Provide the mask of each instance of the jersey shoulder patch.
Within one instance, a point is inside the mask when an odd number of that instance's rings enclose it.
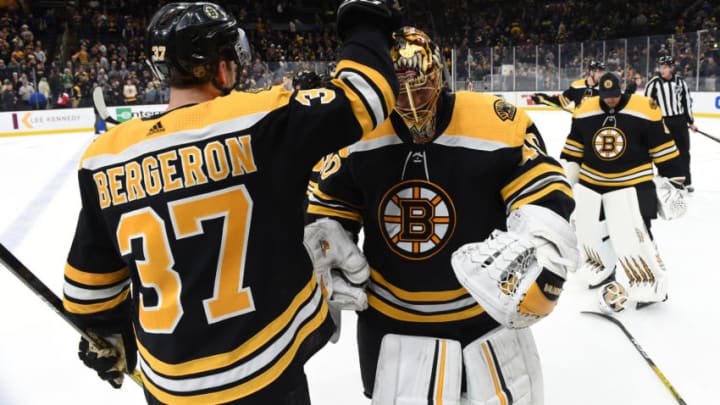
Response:
[[[600,100],[599,96],[594,96],[586,99],[579,107],[574,110],[573,114],[573,118],[582,118],[582,116],[596,112],[602,110],[600,106]]]
[[[648,120],[654,121],[658,121],[662,120],[662,113],[656,102],[652,98],[640,95],[631,95],[630,99],[624,109],[622,109],[635,114],[632,115],[639,115]]]
[[[451,120],[444,133],[448,135],[454,135],[501,142],[513,147],[522,145],[527,129],[532,123],[526,112],[500,97],[482,93],[461,91],[456,93],[454,108]]]
[[[587,87],[585,80],[586,79],[579,79],[572,82],[570,87],[575,88],[583,88],[583,89]]]

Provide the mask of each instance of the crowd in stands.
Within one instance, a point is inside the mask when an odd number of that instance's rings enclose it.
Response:
[[[556,79],[558,63],[578,78],[587,59],[603,59],[613,69],[631,79],[647,80],[648,54],[652,67],[657,56],[670,53],[677,58],[678,71],[690,78],[700,72],[707,90],[720,90],[718,19],[720,15],[720,3],[703,0],[662,0],[633,2],[572,0],[568,1],[544,1],[454,0],[421,2],[403,0],[405,20],[427,31],[442,45],[448,59],[452,48],[456,50],[456,79],[486,82],[491,72],[498,73],[502,65],[514,64],[516,78],[526,78],[534,82],[521,84],[534,91],[537,77],[544,77],[540,88],[561,88]],[[143,44],[144,29],[150,17],[164,0],[100,0],[56,1],[0,0],[0,110],[85,107],[90,105],[93,87],[102,86],[108,105],[167,103],[168,89],[153,77],[146,65]],[[286,80],[297,69],[309,67],[317,71],[338,56],[341,45],[334,28],[336,0],[255,0],[251,1],[220,1],[239,21],[248,34],[254,49],[253,63],[243,69],[241,86],[245,88],[265,87]],[[658,35],[649,48],[647,39],[648,35]],[[598,45],[579,48],[579,42]],[[627,47],[619,38],[629,38]]]

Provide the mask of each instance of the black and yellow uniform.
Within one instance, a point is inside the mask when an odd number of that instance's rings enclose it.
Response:
[[[371,395],[381,338],[388,333],[441,337],[459,340],[463,346],[499,326],[458,282],[450,265],[451,254],[463,244],[485,240],[494,229],[505,230],[507,213],[523,205],[534,204],[546,207],[567,218],[575,207],[571,189],[559,164],[546,154],[543,141],[527,114],[497,97],[473,92],[443,93],[438,104],[436,134],[431,142],[416,145],[401,116],[394,111],[389,121],[354,144],[324,159],[323,166],[309,200],[307,221],[311,222],[320,217],[331,217],[355,234],[364,229],[363,250],[371,268],[371,276],[367,289],[369,308],[359,314],[358,337],[362,377],[366,395]]]
[[[539,103],[558,107],[564,109],[570,110],[574,108],[578,108],[584,101],[591,97],[598,95],[598,88],[597,84],[591,86],[586,79],[580,79],[571,83],[570,87],[561,94],[553,97],[543,93],[538,93],[533,96],[533,100]]]
[[[347,40],[336,75],[327,88],[290,92],[278,87],[258,93],[234,92],[210,101],[174,109],[156,117],[128,121],[96,139],[83,155],[78,174],[83,205],[65,270],[64,307],[87,329],[122,323],[122,312],[131,305],[139,352],[139,363],[148,402],[179,404],[241,403],[288,404],[295,389],[308,391],[302,364],[327,342],[334,328],[303,244],[303,201],[311,167],[323,156],[353,142],[385,121],[395,102],[397,83],[388,53],[372,51],[388,46],[384,35],[377,31],[357,28]]]
[[[653,178],[653,162],[657,167],[661,176],[668,177],[683,176],[678,150],[673,139],[663,124],[661,111],[653,100],[640,95],[622,94],[619,104],[614,108],[609,108],[598,96],[588,100],[574,112],[570,131],[561,154],[561,158],[580,164],[579,183],[601,194],[607,192],[626,187],[634,187],[637,192],[641,214],[649,230],[650,220],[657,217],[657,200]]]

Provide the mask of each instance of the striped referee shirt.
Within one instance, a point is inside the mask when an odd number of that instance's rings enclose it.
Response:
[[[690,124],[694,123],[694,118],[692,114],[692,103],[687,84],[681,77],[674,75],[671,79],[667,80],[659,76],[653,77],[648,83],[645,89],[645,96],[650,97],[657,102],[661,109],[663,117],[685,116]]]

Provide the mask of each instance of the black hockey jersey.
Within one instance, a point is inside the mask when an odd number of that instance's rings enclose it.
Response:
[[[623,94],[619,106],[612,109],[600,101],[599,96],[590,99],[574,112],[570,131],[561,154],[561,158],[580,164],[579,183],[600,193],[631,186],[637,188],[643,217],[648,218],[656,218],[656,209],[653,163],[657,166],[660,175],[667,177],[683,176],[678,158],[679,153],[675,143],[663,124],[661,112],[656,103],[647,96]]]
[[[64,306],[85,328],[112,325],[132,290],[134,323],[145,389],[162,403],[224,403],[244,398],[249,403],[279,403],[288,392],[275,382],[304,380],[302,364],[329,339],[333,326],[303,243],[303,202],[310,169],[322,156],[350,144],[385,121],[394,104],[397,84],[388,54],[369,52],[367,42],[379,49],[386,42],[377,35],[373,41],[366,40],[345,48],[336,76],[326,88],[290,92],[278,87],[256,94],[237,92],[200,104],[179,108],[149,119],[130,121],[99,137],[84,153],[78,174],[83,205],[65,270]],[[278,397],[264,395],[271,386]]]
[[[485,240],[494,229],[504,229],[508,213],[519,206],[533,204],[548,207],[567,219],[574,208],[571,189],[559,164],[546,154],[543,141],[527,114],[497,97],[479,93],[460,92],[453,94],[443,93],[439,105],[437,126],[439,135],[429,144],[414,144],[405,124],[396,112],[389,121],[351,146],[324,158],[317,182],[311,189],[308,208],[308,222],[323,217],[330,217],[342,223],[345,228],[357,234],[362,226],[364,233],[363,251],[371,267],[371,278],[367,288],[369,308],[358,315],[363,319],[369,319],[393,332],[454,338],[466,344],[497,326],[455,278],[450,262],[452,252],[464,244]]]

